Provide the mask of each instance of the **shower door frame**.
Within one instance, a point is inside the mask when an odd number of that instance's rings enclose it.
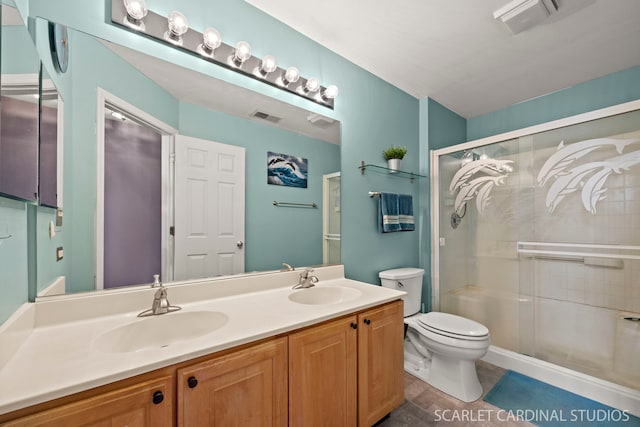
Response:
[[[440,156],[471,149],[556,129],[639,110],[640,110],[640,100],[636,100],[564,118],[551,121],[491,136],[436,150],[430,150],[431,190],[431,272],[432,294],[432,310],[438,310],[440,302],[440,208],[440,191],[439,160]]]

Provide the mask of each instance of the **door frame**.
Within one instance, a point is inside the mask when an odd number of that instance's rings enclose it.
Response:
[[[173,223],[174,213],[173,209],[174,163],[174,140],[178,130],[98,86],[97,93],[96,133],[97,138],[96,157],[96,199],[95,222],[95,274],[94,278],[96,290],[104,289],[104,214],[105,148],[105,109],[108,104],[133,116],[140,121],[153,128],[161,134],[162,154],[162,234],[161,238],[162,246],[162,257],[161,262],[162,268],[161,277],[170,280],[173,276],[173,246],[173,241],[168,229]]]

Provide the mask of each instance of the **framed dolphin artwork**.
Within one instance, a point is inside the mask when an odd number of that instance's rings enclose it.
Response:
[[[304,188],[307,188],[308,168],[308,160],[304,158],[272,152],[267,153],[267,184]]]

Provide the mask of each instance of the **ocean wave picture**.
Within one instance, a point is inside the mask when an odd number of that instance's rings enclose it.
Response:
[[[273,152],[267,152],[267,184],[288,186],[302,188],[307,188],[308,164],[307,159]]]

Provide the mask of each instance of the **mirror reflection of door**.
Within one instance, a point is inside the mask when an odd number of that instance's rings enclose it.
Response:
[[[334,173],[323,176],[323,264],[341,264],[341,247],[340,216],[340,172]]]
[[[162,196],[162,135],[155,129],[125,113],[108,107],[105,121],[104,178],[104,288],[110,288],[151,282],[154,274],[161,274],[162,244],[161,240],[163,203]]]
[[[175,280],[181,280],[235,274],[244,272],[245,172],[245,148],[185,136],[176,135],[175,166]]]

